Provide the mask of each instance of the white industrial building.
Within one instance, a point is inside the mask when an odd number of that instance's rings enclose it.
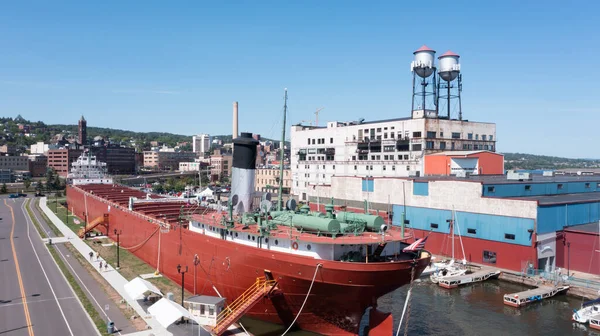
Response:
[[[192,140],[193,152],[203,154],[209,151],[210,150],[211,142],[211,138],[209,134],[198,134],[200,135],[195,135]]]
[[[303,200],[308,200],[310,196],[317,196],[315,186],[330,186],[332,176],[385,177],[397,177],[422,176],[424,169],[423,155],[443,151],[469,151],[478,150],[495,151],[496,127],[494,123],[474,122],[462,119],[462,111],[459,106],[457,118],[452,118],[450,108],[445,116],[441,114],[446,109],[439,109],[440,105],[455,106],[453,99],[460,99],[460,67],[457,54],[449,52],[439,57],[445,71],[440,70],[438,81],[436,86],[436,69],[433,58],[436,52],[424,46],[415,52],[415,61],[410,65],[413,72],[413,84],[420,77],[419,81],[428,82],[421,86],[422,91],[413,85],[413,108],[409,117],[375,121],[362,120],[346,122],[332,121],[323,127],[303,125],[291,126],[291,148],[292,194]],[[432,92],[427,92],[425,88],[431,88]]]

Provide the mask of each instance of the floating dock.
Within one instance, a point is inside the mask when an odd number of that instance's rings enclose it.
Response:
[[[459,276],[455,276],[444,278],[439,280],[438,285],[444,288],[450,289],[455,288],[461,285],[484,281],[494,277],[497,277],[501,272],[497,270],[492,271],[488,270],[483,270],[468,274]]]
[[[514,307],[519,307],[527,305],[527,304],[549,298],[567,290],[569,286],[542,286],[540,287],[516,293],[509,294],[505,294],[503,300],[505,304]]]
[[[593,316],[589,319],[589,324],[590,328],[598,330],[600,330],[600,314]]]

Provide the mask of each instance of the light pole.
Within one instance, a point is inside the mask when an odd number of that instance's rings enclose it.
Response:
[[[181,304],[183,308],[184,306],[184,277],[185,273],[188,271],[188,267],[186,264],[185,269],[185,271],[182,270],[182,267],[179,263],[177,266],[178,273],[181,274],[182,278],[181,283]],[[184,321],[184,317],[182,315],[181,319],[181,323],[185,322]]]
[[[114,233],[117,237],[117,265],[116,270],[120,269],[120,234],[122,234],[122,230],[120,230],[114,229]]]
[[[570,276],[570,242],[567,242],[568,254],[568,272],[567,276]]]
[[[199,258],[197,254],[196,255],[195,253],[193,262],[194,266],[194,295],[197,295],[196,288],[196,278],[197,266],[200,262]]]

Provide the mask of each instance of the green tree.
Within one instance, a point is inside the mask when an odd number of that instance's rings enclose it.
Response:
[[[41,182],[37,181],[39,182],[36,182],[35,189],[37,191],[41,191],[43,187]]]
[[[0,187],[0,192],[3,193],[7,193],[7,187],[6,183],[3,183],[1,189]]]
[[[29,179],[25,179],[23,183],[24,183],[25,190],[28,190],[31,185],[31,180]]]
[[[152,187],[153,191],[153,192],[158,193],[163,193],[165,191],[164,188],[162,184],[157,184],[159,185],[155,185]]]
[[[55,175],[55,176],[54,180],[53,185],[55,189],[60,190],[62,189],[62,186],[61,181],[59,175]]]

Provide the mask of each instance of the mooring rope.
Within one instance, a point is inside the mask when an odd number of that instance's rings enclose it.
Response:
[[[141,246],[147,242],[160,228],[159,226],[155,231],[151,233],[149,237],[148,237],[143,241],[140,243],[136,245],[131,247],[128,247],[118,246],[122,249],[126,250],[130,250],[135,249]]]
[[[310,294],[316,278],[319,268],[323,266],[321,263],[318,263],[313,276],[313,278],[303,303],[301,307],[293,321],[287,329],[281,336],[282,336],[286,335],[293,326],[297,320],[301,313],[305,305]]]

